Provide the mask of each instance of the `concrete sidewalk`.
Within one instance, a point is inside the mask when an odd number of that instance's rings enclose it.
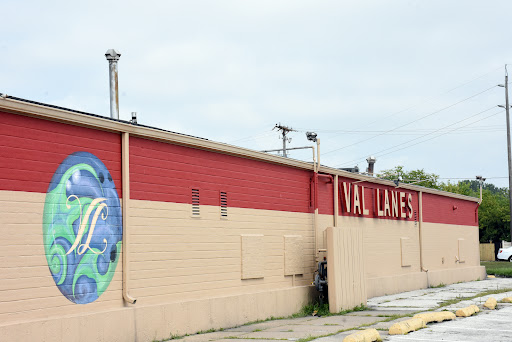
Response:
[[[344,315],[323,317],[305,317],[289,319],[274,320],[227,329],[220,331],[183,337],[180,341],[189,342],[216,341],[221,342],[267,342],[273,340],[280,340],[297,341],[303,339],[312,339],[318,342],[327,342],[342,341],[344,337],[355,332],[360,329],[373,328],[377,329],[383,339],[387,339],[387,331],[392,324],[409,318],[404,316],[429,310],[454,310],[473,304],[480,306],[491,296],[499,300],[505,297],[512,296],[512,279],[506,278],[496,278],[484,280],[450,285],[444,287],[419,290],[368,299],[368,310],[349,313]],[[484,296],[469,300],[462,301],[440,308],[439,306],[449,300],[457,301],[463,298],[472,297],[487,291],[511,289],[509,292]],[[392,336],[391,341],[400,341],[404,340]],[[464,318],[449,323],[454,324],[460,323]],[[512,306],[509,306],[504,312],[508,310],[512,313]],[[428,329],[423,329],[415,335],[421,332],[426,333]],[[442,323],[433,326],[443,326],[447,323]],[[412,335],[407,335],[412,342]],[[435,340],[431,335],[428,339]],[[512,318],[508,321],[512,322]]]

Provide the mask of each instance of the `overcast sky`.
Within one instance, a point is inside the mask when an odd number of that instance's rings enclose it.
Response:
[[[334,167],[358,166],[364,172],[367,156],[377,157],[376,172],[402,164],[407,170],[419,169],[438,174],[442,178],[472,178],[480,174],[498,186],[508,186],[505,111],[496,106],[504,103],[504,89],[496,86],[504,81],[504,65],[512,62],[512,1],[434,1],[299,1],[241,1],[21,1],[3,0],[0,27],[0,92],[11,95],[102,115],[109,116],[108,64],[104,56],[107,49],[114,48],[122,53],[119,66],[120,118],[128,120],[132,111],[138,112],[139,123],[258,150],[280,148],[283,144],[273,127],[277,122],[294,128],[289,148],[309,145],[304,132],[315,131],[321,139],[322,164]],[[289,152],[292,158],[311,161],[311,150]]]

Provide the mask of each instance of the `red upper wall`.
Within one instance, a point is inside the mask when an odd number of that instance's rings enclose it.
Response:
[[[338,203],[338,212],[340,216],[354,216],[372,218],[402,220],[412,221],[417,220],[418,204],[417,192],[409,190],[367,182],[360,182],[356,180],[343,177],[338,177],[339,186],[338,193],[339,198]],[[319,194],[319,213],[329,215],[333,215],[334,211],[333,198],[333,183],[329,181],[327,177],[320,177],[318,186]],[[386,213],[382,216],[379,216],[378,209],[385,210],[385,199],[386,189],[388,192],[388,198],[390,205],[390,209],[392,209],[392,196],[396,196],[399,207],[400,193],[403,193],[403,200],[404,206],[402,209],[406,216],[405,218],[401,217],[401,213],[398,209],[398,215]],[[354,204],[356,185],[358,193],[360,205],[359,210]],[[368,211],[368,215],[363,213],[363,188],[364,186],[364,201],[365,207]],[[408,195],[411,195],[411,205],[412,211],[408,208]],[[379,191],[379,206],[377,206],[377,188]],[[350,203],[347,211],[347,197]],[[345,188],[348,193],[345,197]]]
[[[355,180],[342,177],[339,177],[339,193],[338,210],[340,216],[355,216],[372,218],[402,220],[417,220],[419,204],[418,201],[418,192],[390,186],[385,186],[367,182],[358,182]],[[461,225],[478,226],[477,203],[460,199],[427,193],[423,193],[423,222],[450,224]],[[326,177],[319,177],[318,190],[319,214],[333,215],[334,211],[333,200],[333,183]],[[379,188],[379,207],[382,211],[386,189],[388,192],[389,201],[392,202],[392,193],[400,198],[400,193],[404,194],[406,218],[404,218],[400,215],[387,215],[379,216],[376,200],[377,192]],[[368,211],[366,215],[362,212],[354,211],[354,187],[356,184],[362,207],[362,187],[364,187],[364,194],[365,204]],[[345,192],[345,187],[349,193],[350,207],[350,211],[347,211]],[[412,215],[409,215],[410,211],[408,204],[409,193],[411,196]]]
[[[46,193],[51,179],[59,165],[69,154],[79,151],[89,152],[101,159],[111,174],[120,197],[121,197],[121,140],[119,134],[112,133],[18,115],[0,112],[0,190],[24,191]]]
[[[228,206],[232,207],[262,209],[296,212],[311,212],[310,201],[310,184],[311,172],[274,164],[164,143],[138,138],[130,138],[130,176],[131,198],[135,199],[184,203],[191,203],[191,188],[200,189],[200,204],[218,206],[220,202],[220,191],[228,193]]]
[[[478,226],[477,203],[443,196],[425,193],[423,195],[423,222],[439,223],[459,225]]]
[[[312,172],[249,159],[138,138],[130,137],[131,198],[135,199],[184,203],[192,203],[192,188],[200,190],[200,205],[220,205],[220,191],[228,193],[228,206],[233,207],[275,210],[306,213],[312,211],[311,180]],[[69,154],[79,151],[89,152],[101,159],[111,174],[121,198],[121,140],[118,134],[18,115],[0,112],[0,190],[23,191],[45,193],[52,177],[58,166]],[[384,219],[417,220],[418,202],[417,192],[394,187],[365,182],[358,183],[352,179],[339,177],[339,214]],[[423,222],[478,226],[477,203],[443,196],[423,193]],[[333,215],[333,184],[328,177],[318,177],[318,207],[321,214]],[[398,196],[402,193],[406,218],[399,215],[378,216],[377,199],[377,189],[379,190],[380,208],[383,208],[384,192],[388,191],[390,202],[392,193]],[[354,212],[354,191],[356,185],[360,196],[364,185],[364,199],[368,214]],[[347,212],[343,184],[350,188],[351,210]]]

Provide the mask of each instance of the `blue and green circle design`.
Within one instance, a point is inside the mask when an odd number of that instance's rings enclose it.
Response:
[[[75,152],[70,155],[59,165],[52,178],[46,195],[43,218],[43,235],[46,258],[52,277],[61,293],[69,300],[78,304],[85,304],[93,302],[107,289],[113,277],[120,256],[122,239],[122,213],[115,185],[110,173],[101,160],[91,153],[85,152]]]

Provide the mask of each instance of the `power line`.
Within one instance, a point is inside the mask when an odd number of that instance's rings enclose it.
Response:
[[[402,113],[419,106],[425,103],[427,103],[438,97],[445,95],[453,91],[473,82],[486,76],[502,68],[502,65],[494,69],[463,83],[456,86],[440,94],[429,97],[418,103],[399,111],[377,119],[357,128],[356,129],[360,128],[360,127],[369,126],[377,122],[390,118],[394,116]],[[319,131],[323,131],[320,129],[310,129],[308,130]],[[298,130],[304,133],[307,129]],[[329,140],[335,137],[330,137],[325,140]]]
[[[455,90],[486,76],[499,69],[501,69],[501,66],[500,66],[484,74],[470,80],[452,88],[438,95],[437,95],[430,97],[423,101],[398,112],[389,115],[383,118],[380,118],[373,121],[364,126],[368,126],[381,120],[387,119],[396,115],[404,112],[408,110],[430,101],[436,98],[447,94]]]
[[[384,130],[316,130],[317,132],[324,133],[334,133],[332,132],[347,134],[372,134],[386,132],[388,132]],[[437,129],[412,129],[410,130],[399,130],[395,131],[394,135],[415,135],[436,130]],[[486,125],[488,126],[483,126],[471,128],[467,128],[466,131],[472,131],[470,132],[479,131],[487,131],[504,130],[503,125]]]
[[[497,87],[497,85],[495,85],[482,91],[476,94],[470,96],[466,98],[455,103],[428,114],[407,123],[399,126],[393,129],[388,130],[382,133],[376,135],[372,137],[366,139],[360,140],[356,142],[336,149],[323,153],[324,155],[344,149],[375,138],[397,130],[413,123],[434,115],[439,113],[445,110],[453,107],[459,104],[477,96]]]
[[[388,151],[400,146],[404,145],[422,138],[427,136],[438,132],[447,128],[455,125],[461,122],[468,120],[472,118],[488,111],[495,108],[495,106],[494,106],[478,113],[472,115],[466,118],[453,123],[438,129],[429,133],[424,134],[418,137],[390,147],[371,154],[372,155],[378,155],[383,152]],[[361,159],[357,159],[349,162],[347,164],[355,161],[359,161]],[[449,130],[446,134],[450,132]]]
[[[442,177],[436,179],[448,179],[448,180],[452,179],[469,180],[473,180],[476,178],[474,177],[467,177],[463,178],[459,177]],[[508,178],[508,176],[505,176],[501,177],[485,177],[485,179],[495,179]]]
[[[258,139],[275,134],[271,131],[264,131],[266,132],[259,133],[254,135],[241,138],[234,140],[228,141],[228,143],[232,144],[232,143],[244,141],[249,141]]]
[[[458,127],[451,130],[447,132],[442,133],[434,137],[424,140],[421,141],[405,147],[401,148],[382,154],[378,155],[380,157],[411,147],[439,137],[450,133],[461,128],[469,126],[476,123],[494,116],[503,112],[503,110],[500,110],[500,111],[483,118],[475,121],[464,126]],[[400,146],[404,144],[404,143],[397,145],[385,150],[388,150],[394,147]],[[336,165],[337,166],[344,165],[348,165],[349,162],[345,163]],[[365,159],[356,159],[358,160],[353,160],[356,161],[361,161]],[[489,110],[489,109],[479,113],[478,114],[480,114]],[[477,114],[473,115],[473,116],[477,115]],[[467,119],[462,120],[463,121]],[[416,140],[418,139],[413,139]]]

